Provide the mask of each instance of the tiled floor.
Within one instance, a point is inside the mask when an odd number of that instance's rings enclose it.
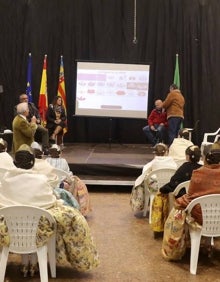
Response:
[[[146,218],[139,217],[135,217],[132,212],[129,205],[129,200],[130,194],[128,189],[121,188],[114,191],[106,186],[103,193],[101,187],[97,190],[90,188],[90,194],[93,210],[88,217],[88,222],[90,226],[98,248],[100,256],[101,264],[98,268],[86,273],[80,273],[73,270],[68,266],[57,266],[57,278],[53,279],[49,278],[49,281],[66,282],[74,281],[93,282],[111,282],[115,281],[126,282],[144,282],[173,281],[177,282],[181,281],[220,281],[220,252],[216,251],[212,259],[208,259],[204,254],[199,257],[198,272],[196,276],[189,274],[189,252],[181,262],[168,262],[163,259],[160,252],[162,239],[153,239],[153,235]],[[31,281],[34,282],[40,281],[39,275],[33,278],[22,278],[19,272],[18,262],[19,258],[11,254],[7,269],[6,281],[11,282]]]

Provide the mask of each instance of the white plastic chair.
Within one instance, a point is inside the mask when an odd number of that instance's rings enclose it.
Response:
[[[190,180],[187,181],[181,182],[175,189],[173,192],[169,193],[169,211],[171,211],[171,209],[172,209],[174,205],[173,202],[174,204],[174,199],[178,194],[182,188],[185,188],[187,194],[190,182]]]
[[[220,135],[220,128],[214,132],[210,133],[204,133],[203,142],[202,140],[201,147],[201,151],[203,155],[203,153],[204,147],[208,145],[213,144],[216,140],[217,142],[217,140]]]
[[[210,237],[212,238],[211,242],[213,243],[213,237],[220,237],[220,194],[210,194],[212,195],[207,195],[199,197],[191,201],[185,209],[189,214],[195,205],[200,204],[202,212],[203,225],[201,229],[197,228],[197,229],[189,227],[190,236],[191,240],[191,245],[190,268],[190,273],[195,275],[197,271],[198,258],[200,245],[201,236]]]
[[[149,223],[151,223],[152,206],[153,200],[157,192],[158,191],[152,192],[150,192],[148,188],[148,182],[152,177],[156,179],[157,181],[158,189],[170,181],[170,179],[176,171],[176,169],[164,168],[163,169],[159,169],[152,171],[145,177],[144,182],[145,200],[144,205],[143,216],[146,216],[148,209],[149,211]]]
[[[35,207],[22,205],[24,206],[13,206],[5,207],[0,209],[0,216],[3,216],[6,222],[8,229],[8,233],[10,238],[10,242],[9,246],[3,246],[2,250],[0,254],[0,282],[3,282],[4,280],[8,256],[10,252],[20,254],[26,254],[37,253],[40,274],[41,282],[48,282],[47,257],[47,252],[52,277],[55,278],[56,274],[56,224],[55,220],[51,214],[47,211],[43,209]],[[39,221],[42,216],[48,219],[48,220],[54,227],[54,234],[49,238],[48,243],[40,247],[37,247],[36,242],[36,238],[38,225]]]

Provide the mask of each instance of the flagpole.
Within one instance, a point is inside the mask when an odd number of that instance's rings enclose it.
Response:
[[[46,113],[48,106],[47,88],[47,54],[45,54],[44,57],[43,67],[42,74],[40,90],[39,100],[38,104],[39,112],[41,116],[42,125],[45,126],[46,124]]]
[[[177,52],[176,57],[175,69],[174,74],[174,84],[176,84],[179,89],[180,87],[180,80],[179,65],[179,56]]]
[[[31,53],[29,53],[28,59],[27,74],[27,80],[26,89],[26,93],[28,97],[28,102],[33,102],[32,95],[32,60]]]

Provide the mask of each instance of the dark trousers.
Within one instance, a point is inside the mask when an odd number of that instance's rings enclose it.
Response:
[[[168,120],[168,144],[171,145],[174,139],[178,137],[178,133],[180,129],[181,125],[181,124],[183,120],[181,117],[170,117]]]
[[[157,143],[162,142],[166,143],[166,127],[163,125],[155,124],[154,126],[156,129],[156,131],[151,130],[150,127],[151,126],[145,126],[143,129],[143,131],[148,141],[149,141],[154,147]]]

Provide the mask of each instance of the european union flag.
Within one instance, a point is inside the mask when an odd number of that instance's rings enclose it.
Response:
[[[27,74],[27,80],[26,93],[28,97],[28,102],[33,102],[32,95],[31,77],[32,73],[32,60],[31,53],[29,53],[28,61]]]

